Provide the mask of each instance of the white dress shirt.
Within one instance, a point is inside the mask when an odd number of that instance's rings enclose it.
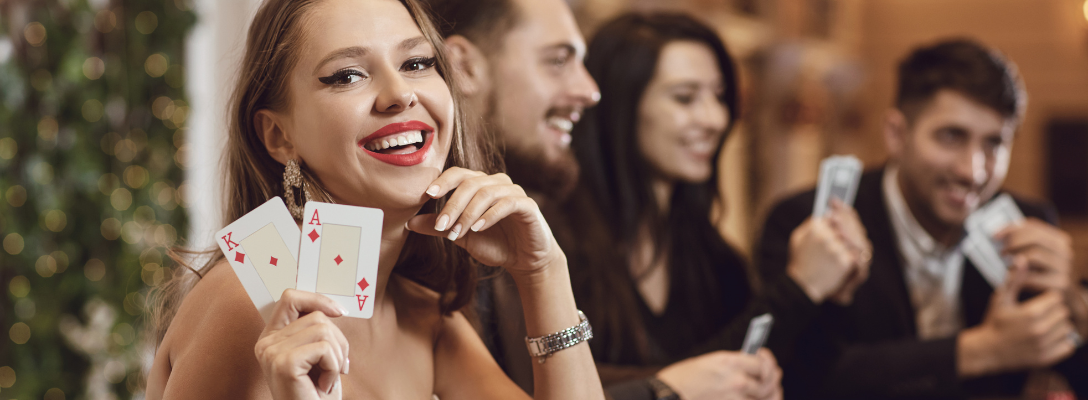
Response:
[[[884,197],[900,254],[907,286],[915,312],[918,337],[923,340],[948,338],[957,334],[964,326],[960,296],[964,259],[963,252],[958,244],[952,248],[947,248],[932,238],[917,222],[904,200],[897,179],[898,167],[889,164],[883,175],[883,187]]]

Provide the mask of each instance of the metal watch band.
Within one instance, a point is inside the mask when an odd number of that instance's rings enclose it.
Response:
[[[655,400],[681,400],[680,396],[669,386],[655,377],[649,377],[646,381],[652,392]]]
[[[580,310],[578,310],[579,324],[564,330],[544,336],[533,338],[526,337],[525,339],[530,355],[537,358],[540,363],[544,363],[551,354],[589,340],[593,338],[592,328],[585,314]]]

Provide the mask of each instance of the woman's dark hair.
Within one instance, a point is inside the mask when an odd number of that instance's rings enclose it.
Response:
[[[581,177],[576,191],[564,207],[567,217],[578,224],[563,241],[567,244],[576,296],[602,338],[594,350],[598,359],[610,362],[649,362],[636,282],[629,269],[639,233],[648,226],[656,260],[664,256],[670,278],[669,307],[687,307],[692,315],[707,315],[708,307],[742,307],[749,293],[722,293],[715,269],[734,261],[737,266],[744,265],[722,238],[710,219],[711,211],[719,197],[717,166],[721,148],[713,157],[714,170],[707,181],[700,183],[677,182],[667,212],[661,212],[651,188],[652,168],[639,150],[636,138],[638,109],[644,93],[655,72],[663,48],[673,42],[688,41],[703,44],[713,52],[718,62],[724,86],[721,102],[728,109],[731,120],[738,115],[736,71],[733,60],[715,31],[689,16],[669,13],[647,14],[632,13],[621,16],[603,26],[591,41],[586,62],[587,69],[601,89],[602,99],[596,107],[587,111],[575,129],[572,146],[581,167]],[[707,330],[717,325],[721,316],[711,316],[695,323]],[[745,270],[741,267],[734,272],[741,279],[747,279]],[[633,348],[640,359],[630,359]]]

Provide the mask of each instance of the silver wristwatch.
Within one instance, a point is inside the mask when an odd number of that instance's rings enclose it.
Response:
[[[579,309],[578,314],[580,320],[579,324],[567,329],[554,333],[540,337],[532,338],[526,337],[525,339],[530,355],[537,358],[540,363],[544,363],[551,354],[589,340],[593,338],[592,328],[585,314]]]

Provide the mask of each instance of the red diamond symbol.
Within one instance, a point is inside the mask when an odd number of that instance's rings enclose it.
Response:
[[[334,260],[338,266],[343,260],[340,255],[337,255],[335,259],[334,257]]]
[[[238,252],[236,252],[235,262],[244,263],[245,254]]]
[[[365,290],[369,285],[365,279],[364,277],[362,280],[358,282],[358,286],[360,287],[362,291],[366,291]]]
[[[277,266],[278,264],[278,259],[274,257],[271,257],[270,264],[274,266]]]
[[[320,235],[315,231],[317,230],[313,230],[306,236],[310,237],[312,242],[315,242],[318,237],[320,237]]]

